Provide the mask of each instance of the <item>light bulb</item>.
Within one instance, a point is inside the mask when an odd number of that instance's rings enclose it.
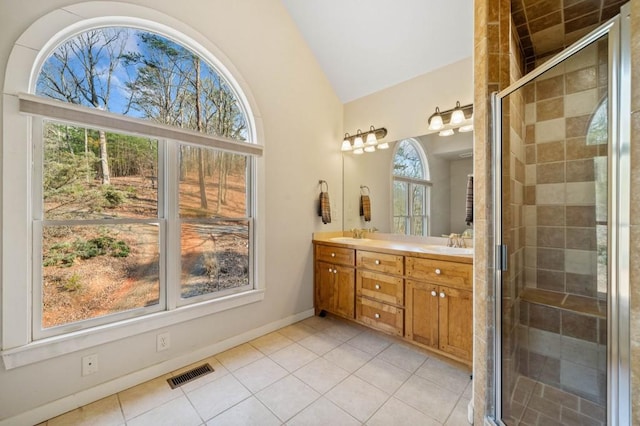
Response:
[[[463,122],[464,122],[465,118],[464,113],[460,105],[459,101],[458,101],[454,110],[451,115],[450,124],[459,124]]]
[[[436,112],[431,117],[429,120],[429,130],[438,130],[445,126],[444,125],[438,106],[437,108],[436,106]]]
[[[374,146],[378,144],[377,139],[375,133],[369,133],[366,138],[366,144],[370,146]]]
[[[357,135],[354,141],[353,147],[354,151],[356,149],[363,148],[364,146],[364,142],[362,137],[362,133],[359,129],[357,132]]]
[[[351,151],[352,149],[351,144],[349,140],[349,134],[347,133],[342,143],[341,150],[342,151]]]

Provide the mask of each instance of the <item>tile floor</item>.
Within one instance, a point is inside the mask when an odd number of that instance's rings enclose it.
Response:
[[[207,425],[365,425],[448,425],[467,426],[467,405],[471,397],[471,382],[468,369],[438,358],[393,338],[336,318],[312,317],[203,360],[215,368],[214,372],[172,390],[166,380],[203,362],[198,363],[126,390],[42,423],[47,426],[68,425],[125,425],[129,426],[150,425]]]

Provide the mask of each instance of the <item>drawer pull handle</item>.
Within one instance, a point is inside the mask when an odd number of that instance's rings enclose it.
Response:
[[[437,295],[437,293],[434,289],[432,292],[431,290],[431,295],[434,297],[438,296]]]
[[[435,271],[436,274],[439,275],[441,274],[441,271],[438,267]]]
[[[376,290],[379,290],[381,288],[380,284],[376,284],[375,287]]]
[[[441,298],[445,298],[446,296],[444,292],[440,292],[440,296]]]
[[[378,265],[380,265],[380,260],[375,260],[375,264]]]
[[[331,257],[335,257],[336,255],[336,254],[332,252],[331,255]]]
[[[378,319],[380,318],[380,314],[379,313],[375,313],[374,316],[377,320]]]

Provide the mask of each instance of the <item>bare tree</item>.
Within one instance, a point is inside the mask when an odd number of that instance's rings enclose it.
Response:
[[[124,51],[128,33],[126,29],[100,28],[82,33],[63,44],[54,52],[44,65],[37,83],[37,90],[39,94],[71,103],[91,106],[98,109],[110,111],[110,101],[115,71],[120,65],[121,58]],[[107,149],[106,133],[99,130],[100,163],[102,184],[110,184],[110,173]]]

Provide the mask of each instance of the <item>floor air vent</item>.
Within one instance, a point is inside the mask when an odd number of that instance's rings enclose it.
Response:
[[[167,380],[171,388],[174,389],[178,387],[201,377],[207,374],[214,372],[214,369],[208,364],[204,364],[186,372],[179,375],[171,378]]]

